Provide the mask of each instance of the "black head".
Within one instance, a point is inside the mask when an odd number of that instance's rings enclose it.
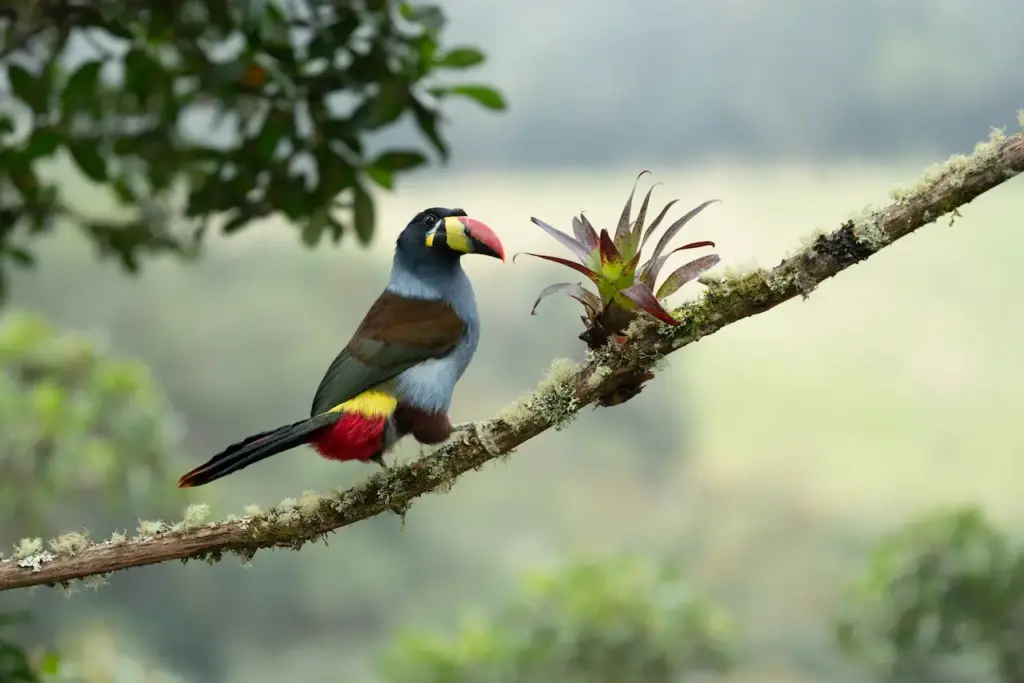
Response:
[[[410,222],[397,238],[396,252],[414,261],[456,263],[460,257],[467,254],[479,254],[504,259],[503,247],[494,232],[481,221],[468,217],[464,210],[435,207],[420,212]]]

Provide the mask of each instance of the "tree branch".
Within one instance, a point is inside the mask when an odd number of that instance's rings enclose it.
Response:
[[[70,580],[103,576],[114,571],[179,559],[219,560],[226,551],[250,559],[260,548],[287,547],[295,549],[332,531],[390,510],[405,510],[417,496],[450,486],[456,478],[512,451],[526,441],[551,428],[561,429],[583,408],[646,372],[664,356],[724,327],[800,296],[806,297],[818,284],[868,257],[915,230],[944,216],[1024,171],[1024,138],[995,132],[988,142],[979,144],[972,156],[957,156],[927,172],[913,188],[896,190],[891,205],[863,212],[772,268],[702,281],[709,287],[703,296],[673,312],[681,323],[674,328],[651,320],[633,324],[624,346],[611,346],[590,355],[582,366],[559,360],[535,392],[488,421],[477,423],[450,443],[409,464],[374,476],[350,489],[323,496],[310,494],[243,518],[205,524],[199,519],[202,506],[190,507],[185,520],[173,526],[144,523],[137,536],[93,542],[76,533],[51,540],[47,549],[39,539],[22,542],[13,558],[0,561],[0,590],[36,585],[67,584]]]

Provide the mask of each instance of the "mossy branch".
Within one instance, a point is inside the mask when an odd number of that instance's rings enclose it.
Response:
[[[590,354],[582,366],[559,360],[536,391],[493,418],[476,424],[450,443],[409,464],[373,476],[350,489],[325,495],[305,494],[300,500],[287,500],[267,511],[253,511],[244,518],[204,524],[205,506],[192,506],[183,521],[173,526],[145,522],[134,537],[121,535],[95,543],[78,534],[65,535],[45,545],[38,538],[21,542],[13,558],[0,561],[0,591],[35,585],[67,584],[74,579],[97,580],[114,571],[173,560],[217,560],[226,552],[248,559],[260,548],[285,547],[295,549],[339,528],[390,510],[405,510],[417,496],[450,486],[459,476],[507,454],[526,441],[551,428],[560,429],[581,410],[644,375],[664,356],[732,323],[770,309],[790,299],[808,295],[818,284],[868,257],[915,230],[939,219],[1024,171],[1024,138],[994,132],[989,141],[978,145],[973,155],[956,157],[928,171],[914,187],[893,192],[893,202],[886,207],[866,210],[831,233],[824,234],[773,268],[704,280],[709,289],[697,300],[673,312],[681,323],[673,328],[654,321],[632,326],[625,344]]]

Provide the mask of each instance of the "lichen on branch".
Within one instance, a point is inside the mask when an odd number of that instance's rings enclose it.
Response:
[[[264,511],[249,509],[244,517],[205,523],[206,507],[192,507],[179,523],[143,522],[134,536],[119,534],[95,543],[80,535],[63,536],[46,543],[34,538],[22,542],[12,558],[0,561],[0,591],[35,585],[66,585],[73,580],[106,575],[114,571],[173,560],[201,559],[215,562],[228,552],[249,560],[258,549],[280,547],[296,549],[332,531],[387,511],[406,510],[413,500],[426,493],[447,489],[458,477],[512,451],[526,441],[547,430],[564,426],[581,410],[635,382],[638,375],[651,372],[663,357],[732,323],[770,309],[790,299],[808,296],[819,284],[923,226],[957,210],[980,195],[1024,171],[1024,137],[995,131],[987,142],[979,144],[972,155],[955,157],[929,170],[915,186],[894,191],[892,204],[862,211],[831,232],[821,234],[773,268],[702,279],[708,290],[698,299],[671,312],[680,323],[675,326],[640,318],[630,326],[625,344],[612,343],[588,354],[586,361],[578,365],[558,360],[536,391],[489,420],[478,422],[447,444],[410,463],[372,476],[354,487],[321,495],[309,492]]]

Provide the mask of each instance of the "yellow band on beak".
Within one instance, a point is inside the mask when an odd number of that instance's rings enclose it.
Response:
[[[464,224],[456,216],[450,216],[445,218],[443,223],[446,236],[446,242],[448,247],[453,250],[462,253],[470,253],[472,249],[471,243],[469,237],[466,233]]]
[[[435,227],[426,233],[425,242],[426,246],[432,248],[435,244],[444,245],[453,250],[462,253],[472,253],[471,241],[465,230],[464,224],[455,216],[447,216]],[[442,239],[438,242],[437,238],[440,234]]]

